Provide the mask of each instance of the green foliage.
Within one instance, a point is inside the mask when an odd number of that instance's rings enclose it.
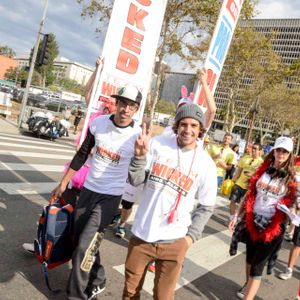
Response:
[[[52,33],[49,34],[49,47],[48,45],[49,55],[47,61],[47,65],[38,66],[39,57],[43,54],[41,53],[42,47],[42,43],[40,42],[38,50],[37,57],[35,65],[35,70],[39,73],[40,73],[43,79],[43,86],[44,84],[47,86],[52,84],[55,80],[55,76],[53,73],[53,66],[55,58],[59,55],[59,49],[58,44],[57,44],[55,35]]]
[[[285,75],[285,68],[279,56],[274,51],[272,47],[271,37],[267,37],[251,28],[239,27],[236,30],[225,64],[220,81],[220,86],[226,91],[228,104],[224,124],[225,130],[232,131],[235,125],[245,118],[251,108],[259,103],[259,95],[265,91],[271,89],[277,84],[283,82]]]
[[[16,54],[13,50],[13,49],[6,45],[0,45],[0,55],[6,56],[10,58],[14,58],[12,57],[16,56]]]
[[[176,111],[176,107],[175,103],[171,102],[166,100],[160,99],[157,103],[155,111],[161,113],[168,114],[172,116],[175,116]]]
[[[46,88],[49,88],[47,89],[53,92],[58,92],[62,89],[58,86],[54,85],[50,85]]]
[[[10,67],[6,72],[4,76],[6,80],[11,80],[15,81],[17,78],[17,82],[19,82],[19,83],[23,80],[27,80],[28,75],[28,71],[25,70],[25,68],[19,69],[17,72],[17,68],[14,68]],[[38,86],[41,85],[42,79],[40,74],[36,71],[35,72],[34,70],[32,79],[31,84],[34,85]],[[18,71],[18,76],[17,74]]]
[[[84,86],[79,84],[74,80],[65,78],[63,78],[56,82],[56,84],[60,86],[61,89],[67,91],[75,93],[80,94],[83,96],[84,96]]]
[[[16,80],[16,76],[17,68],[9,67],[11,68],[7,69],[5,74],[4,75],[5,79],[7,80],[11,80],[15,81]],[[18,73],[17,80],[20,81],[26,79],[28,75],[28,71],[27,73],[24,68],[18,71]]]

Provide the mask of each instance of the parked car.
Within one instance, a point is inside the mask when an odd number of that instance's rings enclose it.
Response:
[[[28,106],[32,106],[36,107],[45,108],[45,103],[47,99],[43,95],[39,94],[28,93],[27,104]],[[25,91],[21,91],[18,95],[16,101],[17,99],[17,102],[21,103],[23,98],[24,92]]]
[[[63,99],[59,98],[60,99],[50,97],[45,101],[45,105],[46,109],[56,112],[63,112],[61,111],[65,110],[66,106],[68,106],[66,102]]]
[[[0,87],[0,91],[8,94],[12,94],[13,90],[13,88],[11,87],[6,86],[2,85]]]
[[[24,90],[23,89],[15,88],[14,87],[12,94],[12,100],[20,103],[22,102],[23,94]]]

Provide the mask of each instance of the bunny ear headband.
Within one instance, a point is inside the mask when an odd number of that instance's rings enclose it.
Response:
[[[183,105],[185,104],[189,104],[193,102],[194,94],[195,93],[190,93],[189,97],[188,94],[188,90],[186,86],[182,85],[181,88],[181,97],[182,97],[179,101],[177,105],[177,109],[178,108]]]

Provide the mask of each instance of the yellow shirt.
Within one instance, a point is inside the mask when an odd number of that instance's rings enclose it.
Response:
[[[224,177],[226,172],[223,168],[219,167],[218,166],[218,162],[222,161],[226,164],[228,165],[233,163],[234,158],[234,154],[233,150],[229,147],[224,148],[224,146],[222,145],[213,145],[210,150],[209,148],[209,153],[213,159],[215,155],[221,154],[221,157],[217,159],[214,159],[215,162],[217,167],[217,174],[218,178],[220,176]]]
[[[250,156],[246,155],[248,156],[245,156],[239,161],[238,166],[241,170],[242,169],[241,175],[239,177],[236,182],[237,185],[244,189],[248,189],[249,181],[251,177],[254,173],[257,168],[262,164],[263,160],[261,157],[254,159]]]

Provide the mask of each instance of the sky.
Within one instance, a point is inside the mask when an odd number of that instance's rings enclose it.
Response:
[[[48,9],[43,32],[47,33],[51,32],[55,34],[59,47],[60,55],[74,61],[90,66],[94,66],[96,58],[101,52],[102,46],[104,42],[104,36],[94,32],[99,23],[96,19],[83,19],[80,15],[82,7],[76,0],[49,0]],[[37,34],[42,15],[44,4],[44,0],[1,0],[0,5],[0,45],[6,45],[12,48],[16,52],[17,56],[28,54],[36,41]],[[258,11],[257,18],[300,18],[300,0],[259,0],[257,8]]]

